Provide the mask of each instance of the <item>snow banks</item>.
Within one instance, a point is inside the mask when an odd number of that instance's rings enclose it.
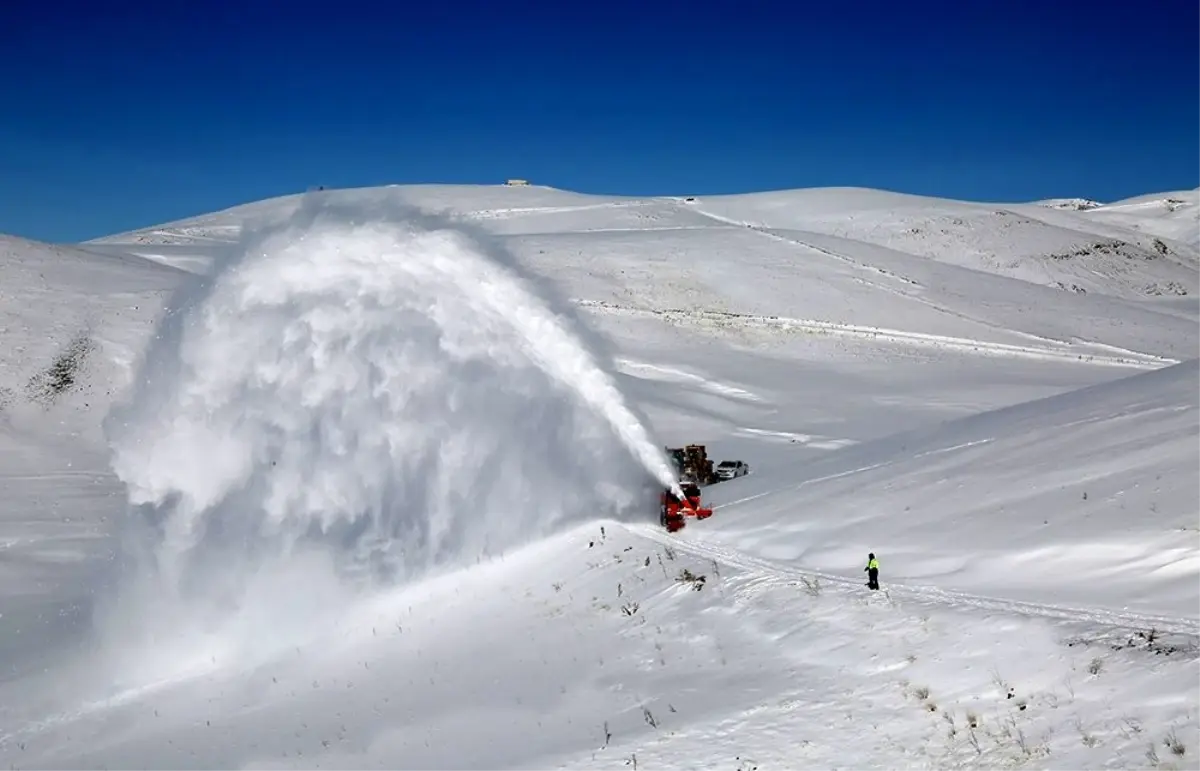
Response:
[[[593,517],[652,517],[645,485],[675,481],[664,458],[572,321],[502,254],[460,230],[408,213],[340,209],[309,202],[287,220],[247,230],[242,254],[181,298],[146,356],[134,394],[108,421],[115,471],[128,487],[133,511],[125,533],[129,570],[119,589],[121,603],[141,619],[149,615],[196,623],[205,616],[246,621],[245,639],[290,638],[319,621],[322,608],[343,603],[345,582],[403,582],[445,567],[463,566]],[[118,613],[114,628],[124,629],[130,616]]]

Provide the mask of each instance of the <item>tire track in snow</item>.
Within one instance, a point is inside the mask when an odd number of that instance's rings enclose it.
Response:
[[[801,246],[849,265],[859,270],[880,275],[892,280],[916,287],[921,287],[920,282],[910,278],[861,261],[829,249],[795,239],[782,236],[772,232],[763,225],[737,220],[712,213],[699,208],[690,209],[714,221],[727,225],[744,227],[767,238],[795,246]],[[863,281],[876,288],[910,297],[907,293]]]
[[[697,213],[723,225],[743,227],[772,240],[805,248],[837,260],[861,270],[875,273],[917,288],[924,288],[921,283],[908,277],[855,259],[845,254],[797,238],[780,235],[765,225],[726,217],[696,208],[692,208]],[[988,327],[1019,337],[1050,345],[1068,345],[1073,342],[1119,354],[1136,357],[1147,356],[1138,352],[1102,343],[1083,340],[1065,341],[1008,328],[948,308],[924,298],[915,293],[886,287],[861,279],[863,283],[878,289],[895,294],[939,312],[962,320]],[[1172,360],[1161,360],[1165,363],[1179,363]]]
[[[545,214],[560,214],[609,209],[620,209],[645,207],[664,204],[664,201],[651,198],[638,198],[626,200],[604,201],[593,203],[582,203],[571,205],[549,206],[534,206],[480,209],[462,213],[463,218],[481,220],[505,218],[515,216]]]
[[[644,379],[687,384],[716,395],[743,401],[759,403],[763,402],[762,397],[743,388],[709,379],[681,369],[628,358],[623,356],[615,361],[620,371],[628,375]]]
[[[943,589],[934,586],[892,583],[884,592],[887,596],[924,605],[978,610],[1029,617],[1035,617],[1105,629],[1107,635],[1093,635],[1088,639],[1098,641],[1110,637],[1125,640],[1133,633],[1155,630],[1160,634],[1178,635],[1183,638],[1182,652],[1195,656],[1200,647],[1200,622],[1194,619],[1091,608],[1053,605],[1017,600],[990,597]],[[670,534],[655,525],[641,524],[625,524],[631,531],[665,546],[744,571],[752,577],[766,581],[789,583],[818,578],[840,593],[860,595],[865,591],[865,579],[848,577],[779,563],[753,556],[733,548],[702,541],[686,531]]]
[[[630,307],[605,301],[576,299],[578,306],[600,312],[620,315],[714,322],[746,328],[775,328],[786,331],[796,331],[963,352],[972,354],[1046,360],[1059,360],[1110,366],[1130,367],[1140,369],[1157,369],[1179,361],[1135,352],[1124,355],[1109,355],[1073,350],[1063,343],[1061,349],[1048,346],[1028,346],[898,330],[886,328],[809,319],[693,309],[669,309],[655,310]]]

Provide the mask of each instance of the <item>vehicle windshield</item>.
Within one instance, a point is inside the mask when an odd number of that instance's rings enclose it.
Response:
[[[723,468],[732,468],[736,466],[736,462],[732,461],[724,461],[720,463],[718,467]]]

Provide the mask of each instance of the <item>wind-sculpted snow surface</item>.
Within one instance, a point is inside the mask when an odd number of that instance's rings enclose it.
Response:
[[[115,471],[128,487],[133,513],[125,538],[139,586],[121,586],[122,602],[139,592],[194,622],[200,609],[252,617],[245,604],[255,595],[276,615],[287,614],[288,601],[311,608],[324,588],[334,602],[345,580],[395,582],[474,562],[590,517],[647,517],[647,484],[675,484],[668,464],[568,316],[561,315],[499,250],[487,249],[466,233],[419,216],[337,211],[313,203],[284,223],[263,227],[245,239],[244,256],[225,265],[172,311],[143,365],[137,391],[108,422]]]

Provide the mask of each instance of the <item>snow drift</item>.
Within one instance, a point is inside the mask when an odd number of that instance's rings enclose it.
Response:
[[[227,620],[232,611],[253,624],[252,638],[290,619],[300,628],[321,617],[320,595],[340,606],[344,583],[398,582],[477,561],[588,518],[653,516],[647,485],[674,482],[668,465],[573,322],[501,253],[460,230],[415,214],[345,209],[311,200],[287,220],[246,230],[241,255],[180,297],[147,355],[135,390],[108,420],[115,472],[127,486],[132,510],[124,538],[129,571],[119,588],[122,602],[138,607],[137,616],[175,617],[195,623],[201,609]]]

